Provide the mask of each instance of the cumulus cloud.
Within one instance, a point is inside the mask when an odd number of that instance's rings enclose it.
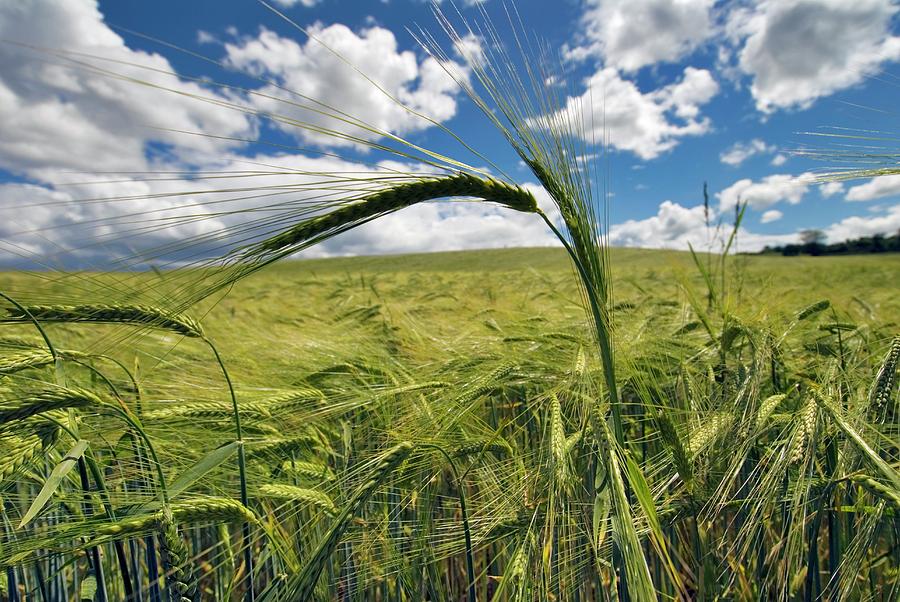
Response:
[[[720,210],[724,211],[733,208],[739,203],[748,203],[751,208],[762,210],[781,202],[792,204],[799,204],[816,178],[812,173],[805,173],[798,176],[783,174],[770,175],[758,181],[746,178],[737,181],[716,195],[719,200]]]
[[[98,269],[174,266],[218,256],[239,241],[244,243],[282,231],[296,221],[319,211],[322,203],[370,193],[373,185],[365,176],[374,174],[423,173],[423,167],[391,161],[373,165],[357,163],[328,156],[309,157],[297,154],[226,156],[219,164],[207,166],[209,179],[154,178],[146,180],[104,180],[96,173],[86,183],[55,189],[47,186],[13,183],[0,185],[0,265],[15,266],[37,261],[52,267],[88,267]],[[382,253],[421,252],[477,248],[553,245],[555,239],[541,219],[490,203],[452,200],[416,205],[330,239],[302,253],[306,257]],[[526,184],[550,218],[559,223],[559,214],[542,187]]]
[[[840,242],[851,239],[879,234],[889,235],[900,231],[900,203],[887,209],[886,214],[866,217],[856,216],[848,217],[830,226],[824,230],[830,243]]]
[[[95,1],[71,2],[63,0],[49,0],[41,2],[0,3],[0,39],[26,42],[37,47],[62,48],[98,58],[76,57],[86,66],[7,43],[0,54],[0,113],[6,116],[0,141],[0,168],[46,181],[48,170],[92,171],[102,166],[103,170],[147,170],[147,146],[153,143],[186,163],[235,146],[233,142],[201,136],[185,136],[150,128],[157,127],[214,133],[228,137],[252,136],[253,124],[241,113],[191,98],[197,96],[222,101],[226,99],[214,91],[176,77],[168,60],[159,55],[130,49],[104,22]],[[128,78],[174,90],[177,94],[122,79]],[[96,69],[113,70],[119,77],[102,76]]]
[[[776,151],[776,147],[767,144],[761,139],[757,138],[745,143],[739,141],[735,143],[725,151],[720,154],[720,161],[731,166],[738,166],[751,157],[755,155],[766,153],[772,153]]]
[[[581,60],[590,57],[602,58],[605,65],[629,72],[661,62],[673,62],[689,54],[713,33],[711,14],[714,0],[590,0],[582,17],[583,43],[564,52],[568,59]]]
[[[704,209],[702,205],[688,208],[667,199],[660,204],[657,215],[641,220],[628,220],[623,223],[614,225],[610,228],[609,237],[610,243],[617,246],[668,248],[687,248],[688,241],[695,244],[707,238]]]
[[[585,123],[587,139],[606,140],[615,148],[632,152],[643,159],[652,159],[675,147],[681,137],[699,135],[709,131],[711,125],[708,119],[700,116],[700,108],[718,94],[718,84],[708,70],[686,67],[679,81],[644,94],[634,82],[622,78],[619,72],[612,68],[601,69],[587,80],[585,94],[567,99],[564,120]]]
[[[779,220],[783,217],[783,213],[778,210],[773,209],[765,211],[761,216],[760,222],[765,224],[766,223],[770,223]]]
[[[787,108],[807,108],[817,99],[859,83],[879,70],[884,63],[900,59],[900,38],[891,34],[891,23],[898,6],[890,0],[763,0],[751,7],[743,6],[731,12],[726,28],[727,35],[737,46],[737,67],[752,78],[751,92],[760,111],[768,113]]]
[[[419,60],[413,51],[400,51],[395,35],[390,30],[376,26],[356,32],[341,24],[325,25],[318,23],[309,27],[310,39],[302,43],[264,28],[255,36],[249,36],[225,45],[227,64],[256,76],[272,80],[272,84],[263,86],[251,100],[254,107],[267,114],[274,115],[280,128],[301,140],[324,146],[350,146],[357,142],[316,131],[322,128],[341,132],[365,140],[381,138],[380,134],[341,121],[349,114],[360,126],[364,124],[383,132],[402,135],[432,127],[433,123],[415,114],[420,113],[437,122],[445,121],[456,115],[458,86],[445,67],[466,78],[468,67],[455,63],[444,65],[432,56]]]
[[[900,194],[900,175],[888,175],[873,178],[863,184],[854,186],[849,189],[846,196],[846,200],[851,201],[867,201]]]
[[[720,238],[716,238],[715,229],[707,229],[703,206],[686,207],[667,199],[660,204],[656,215],[642,220],[630,220],[610,227],[609,238],[612,245],[621,246],[686,250],[689,243],[696,249],[708,249],[717,250],[722,242]],[[764,234],[754,233],[741,228],[738,234],[738,242],[740,250],[751,251],[761,250],[764,246],[793,243],[798,240],[798,234]]]
[[[820,185],[819,188],[820,194],[825,198],[829,198],[835,195],[842,193],[844,190],[844,183],[837,181],[831,181]]]

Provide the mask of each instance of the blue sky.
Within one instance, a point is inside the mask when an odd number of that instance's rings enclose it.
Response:
[[[285,89],[312,96],[424,147],[481,165],[437,128],[402,111],[319,44],[258,1],[126,2],[111,0],[30,0],[0,5],[0,38],[34,46],[0,45],[0,109],[6,122],[0,146],[0,231],[7,265],[39,260],[55,266],[67,254],[93,266],[191,237],[211,239],[240,227],[232,218],[215,213],[216,200],[252,208],[253,199],[214,196],[191,174],[267,169],[231,188],[296,182],[299,172],[352,170],[380,158],[372,151],[260,117],[269,112],[324,124],[269,96],[290,97]],[[899,50],[897,3],[890,0],[743,0],[561,0],[557,2],[473,0],[441,6],[454,22],[482,23],[484,10],[507,45],[513,43],[506,9],[516,9],[526,34],[554,52],[554,78],[548,85],[564,102],[573,97],[607,120],[599,135],[610,141],[602,165],[608,176],[610,241],[619,245],[680,248],[708,241],[702,206],[702,184],[708,181],[714,217],[728,221],[738,200],[750,204],[740,239],[745,250],[795,240],[799,229],[820,227],[832,241],[900,229],[900,180],[897,176],[822,185],[814,172],[839,165],[796,155],[796,149],[849,143],[807,134],[842,128],[875,132],[888,140],[854,142],[893,150]],[[464,139],[516,181],[536,188],[536,182],[472,103],[421,48],[410,31],[429,30],[447,50],[450,70],[470,78],[467,53],[454,51],[425,1],[271,0],[274,7],[354,62],[360,71]],[[501,210],[455,203],[413,208],[325,244],[312,255],[400,252],[552,243],[539,223]],[[189,206],[191,214],[206,212],[210,218],[163,228],[164,221],[141,224],[138,215],[172,216]],[[472,48],[491,48],[491,41],[471,35]],[[196,55],[228,65],[224,69]]]

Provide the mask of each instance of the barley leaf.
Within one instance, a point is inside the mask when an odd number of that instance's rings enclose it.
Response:
[[[88,445],[87,441],[79,440],[66,454],[62,459],[54,468],[28,510],[17,527],[21,529],[35,517],[47,503],[59,487],[63,480],[76,464],[78,460],[82,457]]]
[[[233,441],[210,452],[199,461],[179,475],[168,487],[169,498],[173,498],[188,488],[208,473],[233,456],[242,442]]]

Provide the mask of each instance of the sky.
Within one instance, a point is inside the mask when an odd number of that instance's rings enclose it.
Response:
[[[272,232],[292,200],[310,194],[325,173],[367,173],[387,167],[413,172],[423,168],[320,131],[337,123],[311,108],[328,105],[378,130],[347,129],[370,143],[385,143],[384,131],[477,167],[484,167],[532,190],[545,207],[550,202],[529,171],[449,73],[473,82],[472,61],[502,44],[514,50],[518,34],[530,61],[550,57],[542,92],[558,100],[560,110],[585,111],[585,151],[598,158],[603,180],[597,191],[608,220],[606,233],[612,245],[685,249],[712,244],[707,222],[731,224],[737,203],[748,205],[738,238],[741,251],[794,242],[802,229],[820,228],[831,242],[900,230],[900,175],[841,182],[823,182],[821,173],[843,165],[835,154],[850,151],[895,154],[900,38],[897,2],[890,0],[556,0],[467,0],[439,5],[455,27],[466,21],[475,30],[454,46],[443,31],[430,3],[419,0],[270,0],[212,0],[133,2],[110,0],[25,0],[0,3],[0,265],[107,266],[145,266],[193,243],[192,253],[214,253],[236,242],[247,214],[270,217]],[[479,203],[430,203],[407,209],[337,237],[304,253],[310,256],[393,253],[553,244],[553,237],[535,217]],[[447,55],[431,56],[419,42],[432,35]],[[499,41],[484,35],[485,18],[495,27]],[[708,184],[709,215],[703,211],[703,182]],[[811,157],[804,149],[825,150],[827,157]],[[454,136],[479,152],[472,155]]]

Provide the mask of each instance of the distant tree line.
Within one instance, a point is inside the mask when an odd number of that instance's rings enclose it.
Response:
[[[900,230],[893,235],[877,234],[870,237],[863,237],[826,245],[824,231],[813,229],[800,232],[800,243],[773,247],[765,246],[760,254],[780,254],[786,256],[809,255],[815,256],[824,255],[841,255],[900,252]]]

